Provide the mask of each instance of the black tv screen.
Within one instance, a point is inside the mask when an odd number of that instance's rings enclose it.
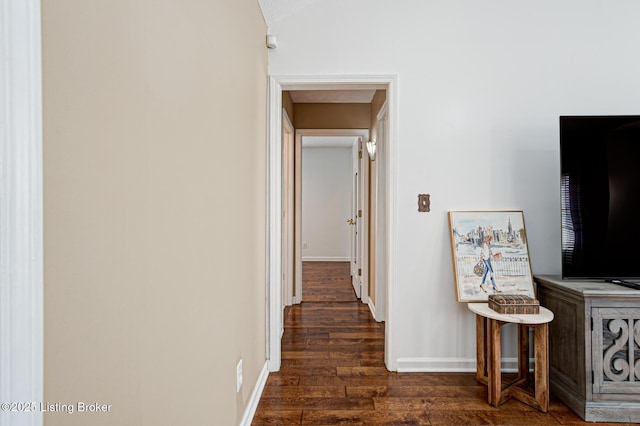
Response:
[[[560,116],[561,189],[562,221],[562,278],[627,279],[640,279],[640,116]]]

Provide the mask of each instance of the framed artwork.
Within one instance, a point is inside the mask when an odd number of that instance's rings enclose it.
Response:
[[[478,302],[487,301],[489,295],[498,293],[527,295],[535,298],[523,211],[449,211],[449,224],[457,302]]]

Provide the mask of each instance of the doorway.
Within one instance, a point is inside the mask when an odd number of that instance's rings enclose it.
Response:
[[[367,233],[362,231],[368,227],[368,216],[363,204],[368,201],[368,164],[363,161],[364,157],[358,148],[368,139],[369,129],[296,129],[296,151],[303,153],[296,156],[295,166],[296,174],[296,211],[301,213],[295,215],[295,269],[300,272],[296,274],[294,294],[303,295],[303,263],[326,261],[350,263],[349,273],[356,297],[364,303],[368,303],[367,273],[368,267]],[[296,304],[306,299],[296,299]]]
[[[396,76],[352,77],[272,77],[269,82],[269,97],[267,163],[268,182],[267,207],[268,234],[267,239],[267,330],[266,352],[270,371],[279,371],[281,361],[281,346],[280,337],[283,324],[282,305],[282,273],[283,239],[282,218],[283,200],[282,179],[283,173],[282,120],[282,90],[361,90],[382,89],[386,91],[387,109],[385,156],[379,160],[384,161],[386,205],[384,207],[386,255],[383,260],[385,268],[386,323],[385,330],[385,366],[392,371],[397,370],[393,347],[393,303],[395,263],[394,253],[395,235],[395,161],[396,80]]]

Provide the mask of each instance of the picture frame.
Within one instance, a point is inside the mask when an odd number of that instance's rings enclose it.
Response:
[[[449,211],[449,224],[456,294],[457,302],[487,302],[489,294],[517,294],[530,296],[535,298],[535,294],[523,211]]]

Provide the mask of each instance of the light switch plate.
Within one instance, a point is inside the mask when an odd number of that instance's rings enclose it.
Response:
[[[430,194],[418,194],[418,211],[421,212],[430,212]]]

